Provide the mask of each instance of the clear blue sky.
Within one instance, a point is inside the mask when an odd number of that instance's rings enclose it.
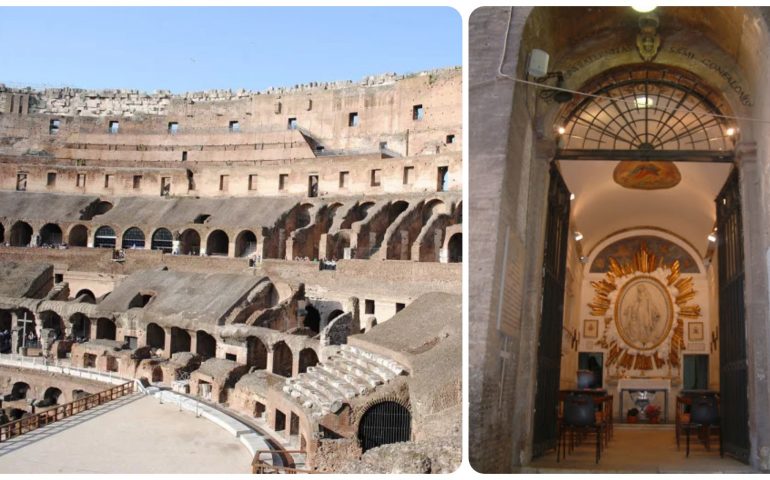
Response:
[[[452,8],[383,7],[379,8],[240,7],[230,8],[209,7],[57,8],[50,7],[22,8],[0,7],[0,82],[13,86],[71,86],[83,88],[128,88],[148,91],[166,89],[176,93],[217,88],[261,90],[271,86],[287,86],[314,81],[358,80],[367,75],[387,72],[408,73],[435,68],[462,65],[462,19]]]

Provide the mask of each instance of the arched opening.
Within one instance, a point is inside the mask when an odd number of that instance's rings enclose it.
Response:
[[[132,227],[127,230],[123,233],[122,248],[125,249],[143,249],[145,246],[145,236],[142,230],[137,227]]]
[[[58,339],[62,338],[65,330],[64,323],[60,315],[53,311],[48,310],[40,313],[41,324],[43,329],[50,329],[54,331],[55,338]]]
[[[116,340],[116,327],[115,322],[109,319],[105,318],[97,318],[97,324],[96,339],[103,339]]]
[[[95,216],[102,215],[108,212],[113,208],[113,204],[107,201],[98,201],[94,206],[92,215]]]
[[[153,233],[151,243],[151,250],[160,250],[166,253],[171,253],[173,248],[173,238],[172,234],[168,229],[164,228],[159,228]]]
[[[41,245],[46,246],[60,246],[63,242],[63,236],[61,228],[55,224],[50,223],[43,226],[40,231]]]
[[[351,248],[350,236],[348,232],[341,232],[336,235],[336,240],[334,254],[334,259],[345,259],[345,249]]]
[[[462,233],[455,233],[450,239],[448,243],[448,258],[450,263],[458,263],[462,262]]]
[[[70,322],[72,325],[72,336],[77,341],[86,341],[90,338],[91,322],[87,316],[81,313],[75,313],[70,318]]]
[[[216,341],[214,337],[208,333],[202,330],[198,330],[196,333],[196,353],[204,359],[212,358],[216,356]]]
[[[191,339],[190,334],[186,331],[180,328],[176,327],[171,327],[171,335],[170,350],[169,355],[172,355],[177,352],[191,352]]]
[[[16,311],[18,329],[17,333],[18,347],[40,347],[40,341],[37,335],[37,317],[30,309],[22,308]]]
[[[309,329],[316,333],[320,333],[320,323],[321,319],[319,311],[311,305],[307,305],[305,309],[306,310],[306,314],[304,322],[304,326]]]
[[[291,351],[285,342],[281,341],[274,345],[273,350],[273,373],[279,375],[286,377],[292,377],[292,372],[293,356]]]
[[[75,247],[86,247],[88,243],[88,230],[86,226],[82,225],[76,225],[70,229],[68,240],[68,246]]]
[[[95,304],[96,300],[95,296],[93,292],[87,289],[83,289],[78,291],[75,297],[78,301],[84,303]]]
[[[152,348],[161,349],[165,349],[165,332],[163,328],[158,325],[154,323],[147,324],[146,333],[146,344]]]
[[[22,382],[17,382],[13,384],[11,391],[11,399],[16,400],[26,399],[28,394],[30,391],[30,387],[28,383]]]
[[[240,232],[236,238],[235,253],[235,257],[246,257],[256,252],[257,244],[256,234],[248,230],[244,231]]]
[[[0,244],[3,244],[5,241],[5,229],[4,225],[0,223]]]
[[[209,234],[206,247],[206,253],[210,256],[227,256],[229,251],[229,239],[226,233],[221,230],[215,230]]]
[[[319,360],[315,351],[311,348],[307,348],[300,351],[299,356],[299,373],[303,373],[307,371],[308,367],[314,366],[318,364]]]
[[[99,248],[115,248],[116,244],[116,236],[115,232],[113,228],[109,226],[101,226],[96,230],[94,238],[94,247]]]
[[[383,401],[368,408],[361,418],[358,430],[358,437],[363,452],[379,446],[392,443],[411,441],[411,415],[408,409],[399,403],[391,401]]]
[[[201,242],[199,233],[193,229],[186,229],[180,236],[180,254],[185,255],[200,255],[200,246]]]
[[[246,339],[247,349],[247,365],[254,367],[257,369],[263,370],[267,368],[267,359],[268,351],[263,341],[259,337],[251,336]]]
[[[32,227],[25,222],[19,221],[12,226],[10,234],[10,245],[16,247],[25,247],[30,245],[32,237],[33,231]]]
[[[152,383],[162,383],[163,381],[163,371],[161,367],[159,366],[155,366],[152,371],[152,380],[151,378]]]
[[[327,323],[327,325],[331,323],[335,318],[344,313],[342,310],[336,309],[331,312],[327,317],[326,325]]]
[[[62,395],[62,391],[58,388],[54,387],[49,387],[44,393],[43,401],[45,405],[40,406],[51,406],[59,404],[59,399]]]

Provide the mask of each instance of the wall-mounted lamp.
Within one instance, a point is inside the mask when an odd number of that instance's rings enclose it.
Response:
[[[736,129],[732,127],[728,127],[725,132],[727,136],[734,136],[736,132]]]
[[[711,232],[707,237],[709,241],[713,243],[716,242],[717,238],[717,237],[715,232]]]
[[[632,5],[632,9],[640,13],[647,13],[651,12],[657,8],[654,4],[647,2],[639,2]]]
[[[574,193],[571,193],[570,195],[570,199],[571,201],[575,200],[576,197]]]
[[[578,242],[582,240],[584,236],[583,235],[582,233],[576,231],[575,233],[574,231],[574,240]]]

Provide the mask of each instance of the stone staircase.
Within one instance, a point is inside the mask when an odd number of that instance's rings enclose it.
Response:
[[[407,373],[405,367],[390,359],[350,345],[342,345],[329,358],[294,378],[287,379],[283,387],[284,392],[309,411],[314,418],[319,418],[326,414],[338,411],[343,403],[357,396],[371,393],[377,386],[385,384],[397,376]]]

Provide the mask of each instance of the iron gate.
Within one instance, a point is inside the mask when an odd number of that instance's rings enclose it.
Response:
[[[541,456],[548,450],[556,447],[557,437],[557,414],[560,377],[561,347],[563,320],[563,309],[569,227],[570,193],[556,166],[552,164],[550,175],[545,240],[542,301],[538,351],[538,363],[534,426],[533,456]]]
[[[363,452],[381,445],[392,443],[408,441],[411,439],[411,415],[407,408],[393,401],[386,401],[374,405],[365,412],[359,424],[359,439]]]
[[[724,451],[748,464],[749,452],[747,383],[748,379],[744,298],[744,263],[741,208],[738,170],[734,168],[725,185],[716,200],[718,245],[719,301],[719,319],[721,423]]]

